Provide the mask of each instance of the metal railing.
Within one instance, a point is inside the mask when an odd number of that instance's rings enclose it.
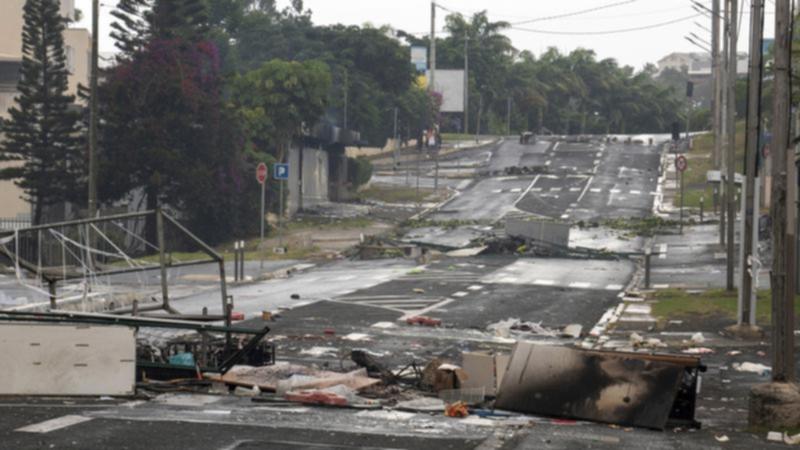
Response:
[[[15,218],[4,218],[0,217],[0,230],[12,230],[26,228],[31,226],[31,219]]]

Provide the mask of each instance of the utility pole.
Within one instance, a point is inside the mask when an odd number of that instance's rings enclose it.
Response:
[[[465,135],[469,133],[468,127],[469,123],[469,36],[465,30],[464,43],[464,102],[463,131]]]
[[[791,17],[789,0],[775,0],[774,88],[772,155],[772,208],[773,259],[771,277],[772,299],[772,380],[776,382],[791,382],[795,381],[794,344],[794,330],[795,240],[796,176],[794,152],[789,150],[790,98]]]
[[[435,91],[436,54],[436,42],[435,31],[436,3],[431,1],[431,13],[430,36],[430,78],[428,87],[431,92]]]
[[[720,144],[720,171],[721,175],[720,192],[720,231],[719,242],[722,247],[726,244],[727,223],[727,197],[728,187],[725,181],[727,174],[727,169],[726,144],[728,137],[728,124],[727,120],[728,108],[728,98],[729,90],[727,89],[728,71],[730,14],[729,7],[729,0],[724,0],[724,9],[722,23],[722,32],[723,50],[721,55],[720,68],[720,82],[719,89],[721,101],[721,105],[719,113],[720,123],[719,127],[721,135]]]
[[[507,131],[506,135],[510,137],[511,123],[511,112],[512,100],[510,96],[509,96],[507,100]]]
[[[98,64],[99,54],[98,50],[99,18],[99,0],[93,0],[92,7],[92,53],[90,83],[90,113],[89,136],[89,160],[88,201],[88,218],[94,218],[97,213],[97,168],[98,116]]]
[[[397,171],[398,163],[398,156],[400,144],[399,142],[397,129],[398,119],[398,107],[394,107],[394,120],[393,137],[394,143],[393,160],[394,158],[393,165],[393,170]]]
[[[344,68],[344,90],[343,94],[344,98],[343,117],[343,129],[348,130],[348,105],[349,83],[349,76],[347,68]]]
[[[712,3],[711,51],[712,55],[712,100],[714,139],[714,165],[715,169],[720,170],[721,166],[721,153],[722,143],[721,139],[722,135],[721,130],[722,123],[721,110],[721,88],[720,77],[721,73],[720,68],[719,42],[720,28],[720,0],[713,0]]]
[[[758,264],[751,264],[748,269],[748,262],[755,262],[754,248],[757,244],[753,238],[753,232],[758,212],[755,208],[755,195],[757,175],[756,161],[759,148],[759,139],[761,131],[761,97],[762,87],[763,49],[762,45],[764,18],[764,0],[751,0],[751,23],[748,80],[746,129],[745,168],[746,181],[744,187],[745,206],[744,211],[744,224],[741,241],[742,249],[742,257],[739,263],[741,275],[740,292],[740,299],[738,323],[745,326],[755,326],[754,301],[755,288],[753,280]]]
[[[734,291],[734,261],[735,257],[734,242],[734,234],[736,215],[735,174],[735,155],[736,145],[735,132],[736,113],[735,88],[737,77],[737,67],[738,57],[737,53],[738,27],[738,0],[729,0],[728,30],[729,46],[727,88],[728,92],[727,105],[727,181],[726,197],[727,203],[727,257],[726,286],[728,291]]]

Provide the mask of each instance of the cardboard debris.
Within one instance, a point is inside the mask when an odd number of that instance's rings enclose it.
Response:
[[[463,369],[458,366],[444,363],[436,357],[426,366],[422,373],[422,385],[428,387],[437,393],[443,390],[460,388],[467,377]]]
[[[561,333],[562,337],[579,338],[581,335],[582,329],[582,325],[578,324],[571,324],[566,326],[565,326]]]
[[[230,385],[251,388],[256,385],[262,392],[277,392],[280,385],[283,393],[294,390],[324,388],[339,385],[344,385],[357,391],[376,384],[381,380],[368,377],[365,369],[361,369],[347,373],[342,373],[320,370],[301,365],[280,362],[273,365],[260,367],[244,366],[235,366],[223,376],[216,374],[205,374],[206,379],[220,382]]]
[[[653,355],[633,353],[592,351],[517,342],[508,369],[504,377],[497,397],[496,408],[511,411],[572,419],[579,419],[664,430],[671,415],[678,413],[682,419],[693,423],[695,392],[687,393],[690,397],[678,400],[679,390],[689,392],[696,384],[696,376],[691,385],[684,387],[684,374],[694,370],[702,370],[698,359],[686,356]]]
[[[466,378],[463,383],[463,388],[484,388],[486,395],[495,396],[509,363],[510,355],[506,354],[491,354],[484,352],[466,352],[462,354],[462,363]]]

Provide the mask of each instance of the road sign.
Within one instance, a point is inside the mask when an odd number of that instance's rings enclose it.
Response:
[[[274,164],[274,179],[279,180],[288,180],[289,176],[289,164],[282,163],[280,164]]]
[[[258,183],[263,185],[266,181],[267,179],[268,169],[266,164],[262,162],[258,164],[256,171],[256,175],[258,182]]]
[[[676,169],[681,172],[684,172],[687,168],[688,167],[688,163],[684,155],[680,155],[676,158],[675,163]]]

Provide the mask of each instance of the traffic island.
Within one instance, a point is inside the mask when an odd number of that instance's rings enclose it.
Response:
[[[756,385],[750,390],[748,424],[752,427],[765,427],[770,429],[789,428],[796,428],[800,426],[800,389],[795,383],[782,383],[775,382]]]

